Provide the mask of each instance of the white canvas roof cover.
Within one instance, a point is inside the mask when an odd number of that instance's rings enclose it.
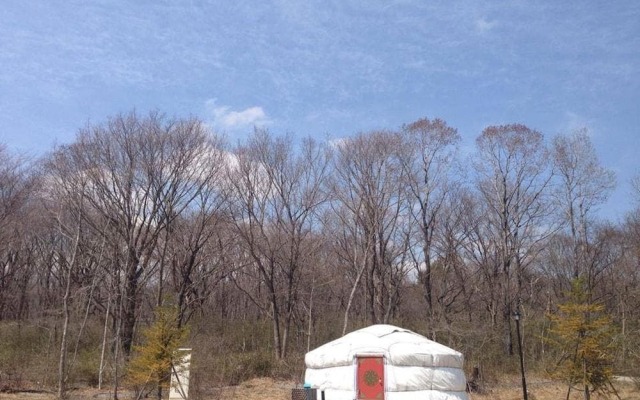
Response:
[[[463,354],[408,330],[390,325],[373,325],[366,328],[355,331],[306,353],[305,360],[306,369],[305,381],[314,387],[325,391],[326,400],[353,400],[355,396],[356,356],[373,355],[380,355],[384,357],[385,365],[385,400],[400,400],[420,398],[426,400],[466,400],[466,382],[463,370]]]

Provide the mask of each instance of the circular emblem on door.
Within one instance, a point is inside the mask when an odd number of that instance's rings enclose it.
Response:
[[[364,381],[367,386],[374,386],[380,382],[379,374],[372,370],[369,370],[365,372],[364,377]]]

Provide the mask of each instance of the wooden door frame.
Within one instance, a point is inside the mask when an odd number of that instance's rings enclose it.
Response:
[[[355,399],[358,400],[360,399],[360,391],[358,375],[359,367],[359,359],[380,359],[382,362],[382,393],[381,391],[382,397],[378,397],[377,400],[386,400],[386,389],[387,385],[386,370],[386,356],[381,353],[364,353],[360,354],[356,354],[354,357],[354,361],[355,371],[354,375]]]

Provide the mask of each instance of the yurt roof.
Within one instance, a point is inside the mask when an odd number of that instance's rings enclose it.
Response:
[[[409,330],[390,325],[380,324],[357,330],[308,352],[305,357],[306,367],[316,369],[352,365],[355,355],[383,355],[388,364],[398,366],[463,368],[463,358],[462,354],[448,347],[428,339],[423,336]]]

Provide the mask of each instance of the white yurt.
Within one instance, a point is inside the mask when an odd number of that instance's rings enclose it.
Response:
[[[305,357],[305,383],[320,392],[324,392],[325,400],[411,400],[415,399],[428,400],[467,400],[465,376],[463,370],[463,354],[408,330],[390,325],[373,325],[366,328],[355,331],[308,352]]]

